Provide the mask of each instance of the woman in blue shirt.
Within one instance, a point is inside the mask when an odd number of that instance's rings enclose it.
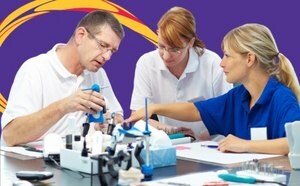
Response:
[[[280,53],[271,32],[266,26],[258,24],[245,24],[230,31],[224,38],[222,43],[222,47],[224,54],[221,65],[229,83],[237,83],[241,84],[222,96],[204,101],[192,103],[158,104],[150,105],[148,109],[148,115],[157,114],[184,121],[197,121],[202,120],[211,135],[216,134],[221,134],[227,137],[220,141],[218,149],[223,152],[227,151],[238,152],[250,152],[280,154],[288,154],[288,145],[284,127],[285,123],[300,120],[300,110],[299,106],[300,94],[299,82],[291,63],[284,55]],[[132,114],[125,122],[136,121],[144,117],[144,108]]]

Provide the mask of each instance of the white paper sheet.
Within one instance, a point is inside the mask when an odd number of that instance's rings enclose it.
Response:
[[[1,146],[1,149],[0,150],[6,152],[10,152],[14,153],[28,156],[32,157],[39,158],[43,157],[43,154],[40,152],[29,151],[27,150],[23,147],[11,147]]]
[[[218,176],[217,172],[204,172],[200,173],[194,173],[181,176],[174,177],[150,182],[143,182],[142,185],[145,186],[163,186],[168,185],[187,186],[200,186],[204,184],[204,183],[218,181],[222,181]],[[229,185],[240,186],[252,185],[253,186],[253,184],[249,184],[232,182],[227,182]],[[278,184],[272,184],[268,183],[262,184],[256,183],[255,186],[260,185],[276,186]]]
[[[261,159],[275,157],[282,156],[280,155],[261,154],[251,153],[224,153],[219,151],[215,148],[211,148],[200,146],[203,145],[217,145],[217,143],[215,142],[209,141],[205,141],[203,142],[198,142],[186,144],[178,145],[176,147],[176,156],[178,159],[182,159],[194,161],[201,161],[219,164],[225,165],[228,164],[240,163],[241,162],[250,161],[254,159]]]

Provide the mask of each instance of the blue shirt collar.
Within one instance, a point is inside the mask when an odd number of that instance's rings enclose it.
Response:
[[[277,87],[280,82],[274,77],[270,77],[262,93],[262,94],[258,100],[255,104],[256,105],[263,105],[270,101],[270,98],[271,100],[273,94]],[[249,93],[247,89],[242,85],[241,85],[243,88],[241,95],[241,99],[243,107],[247,110],[249,110],[250,98],[251,98]]]

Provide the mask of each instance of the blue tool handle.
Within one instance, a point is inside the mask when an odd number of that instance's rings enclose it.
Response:
[[[218,177],[226,181],[236,182],[243,183],[253,184],[256,183],[256,179],[254,177],[246,176],[237,175],[235,174],[225,173],[223,174],[219,174]]]
[[[181,138],[185,137],[185,134],[181,133],[173,133],[175,134],[170,134],[168,135],[170,139],[174,139]]]
[[[88,122],[90,123],[92,122],[96,122],[102,124],[104,123],[104,118],[103,113],[106,113],[106,106],[104,106],[102,111],[99,112],[95,114],[88,114]],[[99,92],[101,91],[101,87],[97,84],[94,84],[90,87],[92,88],[81,89],[84,91],[90,90],[94,91]]]

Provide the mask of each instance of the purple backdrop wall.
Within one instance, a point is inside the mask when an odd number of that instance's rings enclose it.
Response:
[[[163,13],[173,6],[181,6],[190,10],[195,16],[197,23],[197,31],[198,35],[206,44],[208,48],[215,51],[221,56],[220,43],[225,33],[234,27],[247,23],[254,22],[265,24],[272,30],[281,52],[290,58],[295,67],[299,78],[300,72],[299,57],[300,29],[299,22],[300,12],[298,8],[296,0],[290,1],[268,1],[254,0],[250,1],[230,0],[223,1],[213,0],[208,1],[198,0],[169,0],[133,1],[116,0],[112,1],[130,11],[153,30],[156,31],[156,24]],[[86,13],[69,11],[55,11],[35,18],[18,27],[6,40],[0,48],[0,60],[1,64],[0,79],[0,92],[7,98],[16,72],[22,63],[28,58],[47,51],[57,42],[67,42],[72,33],[77,21]],[[126,116],[130,115],[129,106],[132,92],[135,63],[142,54],[146,52],[154,49],[154,46],[140,35],[125,27],[126,36],[122,43],[119,51],[104,67],[108,74],[115,92],[124,110]],[[0,3],[0,21],[19,7],[29,2],[28,0],[16,1],[2,0]]]

